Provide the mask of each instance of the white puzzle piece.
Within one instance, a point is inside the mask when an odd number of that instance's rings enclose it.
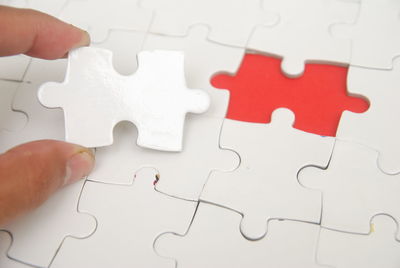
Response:
[[[80,210],[87,211],[95,216],[98,221],[97,230],[92,236],[84,240],[66,239],[50,268],[67,268],[76,267],[93,268],[128,267],[155,268],[168,267],[168,261],[160,257],[154,252],[153,243],[157,236],[166,231],[182,233],[188,228],[196,210],[197,202],[183,201],[160,193],[155,190],[153,184],[156,173],[154,169],[142,169],[136,176],[132,185],[128,186],[103,184],[105,183],[88,182],[85,186],[79,206]]]
[[[259,0],[221,0],[217,1],[211,0],[172,0],[168,1],[162,0],[142,0],[141,3],[143,7],[155,10],[154,19],[150,28],[150,32],[155,33],[174,36],[185,36],[191,26],[200,24],[208,26],[210,30],[209,39],[213,41],[227,45],[236,46],[244,48],[249,38],[254,27],[260,25],[271,26],[279,20],[277,14],[271,13],[263,10]]]
[[[327,166],[334,144],[334,139],[330,137],[323,137],[298,130],[293,128],[294,116],[292,112],[286,109],[279,109],[273,112],[271,124],[249,123],[225,119],[221,134],[221,147],[233,149],[241,156],[241,162],[239,168],[231,173],[213,172],[208,180],[201,196],[201,200],[223,206],[237,211],[243,214],[243,219],[241,223],[241,230],[244,236],[250,239],[259,239],[265,235],[268,220],[277,218],[297,220],[318,223],[320,219],[321,209],[321,199],[319,194],[300,185],[297,180],[297,173],[304,165],[315,164],[322,167]]]
[[[0,57],[0,79],[15,81],[22,81],[24,75],[29,65],[31,58],[27,56],[23,55],[13,55],[15,56],[10,56]]]
[[[395,57],[400,55],[400,25],[400,1],[396,0],[361,0],[361,7],[357,22],[349,25],[344,24],[334,25],[332,28],[332,34],[338,38],[349,38],[352,43],[351,65],[371,68],[392,69],[392,62]]]
[[[96,43],[100,43],[106,40],[110,30],[133,30],[145,32],[147,31],[150,25],[152,17],[152,11],[138,7],[139,0],[117,0],[109,1],[87,0],[69,0],[67,4],[61,13],[60,18],[65,21],[75,25],[83,29],[87,30],[90,34],[92,42]]]
[[[0,80],[0,136],[4,131],[7,132],[17,131],[21,129],[26,125],[27,121],[27,117],[23,113],[12,110],[12,104],[17,90],[21,83],[9,81],[4,81]]]
[[[399,193],[400,189],[400,175],[388,175],[381,172],[377,165],[378,153],[374,150],[359,144],[337,140],[335,146],[329,165],[326,169],[321,169],[314,167],[307,167],[301,170],[298,177],[301,184],[314,189],[320,189],[322,192],[322,202],[323,210],[321,222],[321,226],[331,229],[340,231],[364,234],[368,234],[370,230],[370,221],[373,216],[380,213],[384,213],[393,216],[396,220],[400,220],[400,197]]]
[[[320,227],[315,224],[285,220],[273,220],[268,223],[268,235],[259,241],[249,241],[240,234],[238,228],[241,218],[240,214],[230,210],[201,202],[193,222],[184,236],[168,233],[162,235],[155,241],[155,250],[161,255],[171,259],[170,267],[174,267],[173,260],[175,258],[178,268],[202,268],[206,267],[231,268],[238,268],[249,267],[253,268],[276,267],[284,268],[303,267],[311,268],[324,267],[316,264],[315,255]]]
[[[147,33],[135,31],[111,30],[109,36],[104,42],[92,45],[95,47],[97,47],[111,50],[113,54],[113,65],[115,70],[119,73],[123,75],[129,75],[133,73],[137,70],[137,58],[136,56],[142,49],[144,39]]]
[[[4,226],[4,229],[10,231],[13,237],[13,242],[8,252],[9,256],[25,263],[42,267],[48,267],[63,241],[68,236],[84,238],[92,234],[96,227],[96,220],[91,216],[85,213],[77,213],[78,202],[84,182],[84,179],[74,184],[66,186],[51,197],[40,207],[24,215],[8,225]]]
[[[225,46],[214,43],[207,40],[209,33],[209,28],[200,25],[190,29],[188,36],[184,37],[171,37],[160,35],[148,34],[142,49],[146,50],[163,49],[184,51],[185,55],[185,74],[187,83],[189,88],[202,88],[210,95],[211,103],[210,108],[206,114],[212,116],[223,118],[225,117],[229,100],[229,92],[224,90],[214,88],[210,82],[212,76],[223,70],[232,73],[236,73],[239,67],[245,52],[244,49]]]
[[[400,125],[397,123],[400,119],[400,107],[398,103],[400,99],[400,58],[394,62],[394,66],[392,70],[381,70],[350,66],[347,81],[350,93],[354,95],[361,95],[365,96],[369,99],[370,105],[369,110],[362,114],[358,114],[347,111],[344,111],[339,124],[337,135],[338,138],[364,144],[375,149],[380,152],[378,162],[380,167],[385,173],[392,174],[400,173]]]
[[[197,201],[209,175],[214,170],[219,170],[227,172],[235,169],[240,163],[239,157],[234,151],[220,149],[219,144],[219,137],[223,119],[207,117],[194,116],[188,121],[184,144],[184,149],[181,153],[159,152],[140,147],[135,144],[133,137],[137,136],[137,131],[129,124],[124,124],[118,125],[115,129],[116,142],[111,147],[98,148],[96,151],[96,167],[89,177],[88,180],[120,184],[130,184],[136,171],[144,167],[156,167],[160,180],[156,185],[156,189],[166,194],[184,199]]]
[[[368,268],[396,268],[400,267],[400,241],[395,240],[395,234],[398,228],[398,224],[390,217],[386,215],[380,215],[373,217],[371,225],[371,232],[367,235],[353,234],[335,231],[323,228],[321,229],[318,246],[317,261],[320,263],[328,264],[336,268],[353,268],[357,267]]]
[[[5,268],[29,268],[30,266],[25,265],[21,263],[11,259],[7,257],[7,252],[12,243],[12,239],[9,233],[5,231],[0,231],[0,267]]]
[[[110,51],[105,49],[84,47],[70,52],[68,69],[65,81],[61,83],[45,83],[40,89],[38,94],[40,102],[47,107],[55,108],[59,107],[63,108],[65,117],[66,140],[75,143],[88,147],[99,147],[113,144],[112,131],[116,123],[127,120],[134,123],[139,130],[137,144],[144,147],[160,150],[173,151],[178,151],[182,150],[183,127],[186,113],[203,113],[208,109],[210,101],[208,96],[203,90],[188,89],[185,84],[184,71],[184,58],[183,53],[176,51],[143,51],[138,54],[139,67],[135,74],[128,76],[123,76],[115,72],[112,65],[112,55]]]
[[[251,37],[248,44],[248,48],[262,52],[278,55],[283,58],[281,69],[288,77],[297,77],[303,75],[306,62],[331,62],[343,64],[349,63],[351,52],[351,43],[347,40],[334,39],[329,32],[330,25],[336,22],[353,22],[356,18],[359,4],[355,3],[333,0],[307,0],[303,1],[293,0],[263,0],[264,8],[280,14],[280,21],[273,27],[257,27]]]
[[[27,0],[28,2],[27,7],[33,9],[49,14],[53,16],[58,16],[65,5],[69,0]]]

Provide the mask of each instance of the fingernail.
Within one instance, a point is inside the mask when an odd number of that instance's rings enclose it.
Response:
[[[90,43],[90,37],[87,31],[86,31],[79,29],[82,33],[81,35],[81,39],[72,47],[75,48],[82,47],[84,46],[88,46]]]
[[[70,184],[75,182],[88,175],[92,170],[94,166],[94,155],[91,151],[87,150],[85,150],[77,153],[70,158],[67,163],[66,171],[66,175],[64,183],[64,185]]]

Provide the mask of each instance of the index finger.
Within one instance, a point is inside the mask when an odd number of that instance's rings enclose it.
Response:
[[[0,6],[0,56],[22,54],[45,59],[55,59],[63,57],[72,49],[78,47],[85,46],[90,43],[90,39],[88,33],[70,24],[65,23],[58,19],[38,11],[27,9],[20,9],[3,6]]]

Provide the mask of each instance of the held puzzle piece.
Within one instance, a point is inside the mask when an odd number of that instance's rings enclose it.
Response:
[[[222,70],[229,72],[235,73],[240,65],[245,52],[245,49],[225,46],[207,40],[210,31],[207,27],[200,25],[191,28],[187,37],[171,37],[152,34],[148,34],[143,45],[143,50],[167,49],[184,51],[185,57],[185,74],[187,83],[190,88],[199,88],[203,89],[210,95],[211,103],[206,115],[213,116],[221,118],[225,118],[228,106],[229,98],[229,92],[226,90],[218,90],[211,85],[210,78],[216,73]]]
[[[235,75],[219,74],[212,79],[212,84],[218,88],[229,89],[230,95],[227,118],[230,119],[249,122],[268,123],[274,110],[283,107],[291,110],[296,114],[295,128],[308,132],[326,136],[335,136],[341,115],[344,110],[348,110],[360,113],[368,109],[368,102],[359,97],[348,96],[346,85],[347,68],[323,64],[307,64],[304,74],[298,78],[289,78],[282,74],[280,69],[281,59],[255,54],[246,54],[239,71]]]
[[[96,219],[89,214],[77,211],[78,203],[84,183],[83,179],[75,184],[66,186],[51,197],[44,204],[38,208],[12,222],[3,228],[12,234],[13,241],[8,253],[10,257],[29,264],[41,267],[48,267],[66,237],[84,238],[89,236],[96,230]]]
[[[348,79],[347,83],[350,91],[353,95],[364,95],[370,100],[370,108],[365,114],[355,114],[345,111],[341,119],[338,130],[337,137],[341,139],[361,143],[370,146],[379,152],[378,163],[380,168],[386,173],[391,174],[395,174],[400,172],[400,124],[398,123],[400,119],[400,108],[399,104],[400,96],[400,57],[394,61],[394,67],[390,70],[378,70],[351,66],[349,70]]]
[[[158,254],[166,257],[175,259],[177,264],[175,267],[172,259],[168,267],[191,268],[217,267],[222,268],[241,268],[245,267],[258,268],[272,267],[289,268],[297,267],[308,268],[327,267],[315,264],[315,256],[320,226],[315,224],[285,220],[271,220],[268,224],[268,235],[261,240],[255,241],[246,240],[237,229],[241,219],[241,215],[233,211],[209,204],[200,203],[193,222],[184,236],[171,233],[162,234],[155,242],[155,249]]]
[[[395,239],[395,234],[398,230],[398,224],[389,215],[377,215],[372,220],[370,234],[364,235],[347,233],[321,228],[318,245],[317,260],[320,263],[329,264],[329,267],[342,268],[360,268],[364,267],[377,268],[398,268],[400,263],[400,245],[399,241]]]
[[[326,169],[321,169],[314,167],[306,167],[300,171],[298,177],[301,184],[314,189],[318,189],[322,191],[322,203],[323,211],[321,221],[321,226],[327,228],[340,231],[362,234],[368,234],[370,231],[370,223],[371,219],[374,215],[384,213],[390,215],[396,220],[400,221],[400,175],[388,175],[382,172],[377,165],[378,153],[370,148],[359,144],[337,140],[333,152],[329,165]],[[396,237],[400,238],[399,232]]]
[[[116,184],[131,184],[134,174],[140,169],[144,167],[154,167],[157,171],[160,179],[156,185],[157,190],[166,194],[184,199],[197,201],[206,182],[210,173],[214,170],[218,170],[227,172],[235,169],[239,164],[240,160],[238,155],[234,152],[228,149],[221,149],[219,146],[219,138],[223,119],[217,118],[193,116],[188,122],[184,143],[184,149],[181,153],[169,152],[161,152],[139,147],[134,142],[133,137],[137,136],[137,131],[129,124],[118,125],[115,129],[116,142],[111,147],[98,148],[96,151],[96,166],[94,170],[90,175],[89,180]]]
[[[333,35],[339,38],[350,38],[352,45],[351,61],[350,62],[352,66],[358,66],[371,68],[392,69],[392,63],[395,57],[400,55],[400,25],[400,1],[396,0],[361,0],[361,8],[356,23],[348,25],[339,24],[332,27]]]
[[[329,28],[331,24],[340,22],[345,23],[350,23],[355,21],[359,7],[358,3],[333,0],[263,0],[264,8],[275,12],[280,15],[280,19],[278,23],[272,27],[266,27],[260,26],[256,28],[249,41],[247,47],[251,49],[283,57],[281,64],[282,71],[289,77],[300,77],[304,72],[306,62],[333,62],[341,64],[349,63],[351,51],[351,42],[348,40],[334,39],[329,32]]]
[[[258,25],[271,26],[278,22],[278,15],[261,9],[262,8],[260,0],[221,0],[217,1],[211,0],[171,0],[167,1],[163,0],[142,0],[141,5],[146,8],[154,9],[154,19],[150,27],[150,32],[155,33],[172,36],[186,36],[190,27],[201,24],[207,26],[210,30],[209,39],[222,44],[237,47],[245,47],[254,27]]]
[[[272,219],[289,219],[316,223],[320,222],[321,206],[320,197],[317,192],[305,188],[297,182],[297,173],[304,165],[313,164],[323,167],[327,166],[334,144],[334,139],[330,137],[323,137],[297,130],[292,127],[294,116],[289,110],[279,109],[274,112],[272,124],[258,124],[229,120],[225,120],[221,134],[221,147],[233,149],[241,156],[241,162],[239,168],[231,173],[213,172],[208,180],[201,196],[201,200],[232,209],[243,214],[243,219],[240,226],[242,234],[247,238],[253,240],[262,238],[266,233],[267,222]]]
[[[47,83],[41,86],[38,94],[40,102],[45,106],[53,108],[59,107],[63,108],[65,117],[66,138],[68,142],[76,143],[88,147],[99,147],[109,145],[113,143],[112,130],[117,123],[125,120],[133,122],[138,127],[138,135],[137,144],[144,147],[160,150],[173,151],[178,151],[182,149],[183,128],[186,112],[203,113],[208,109],[210,101],[208,95],[202,90],[188,89],[185,84],[184,73],[184,59],[183,54],[177,51],[144,51],[138,54],[139,67],[135,74],[128,76],[123,76],[115,72],[112,66],[112,54],[108,50],[97,48],[84,47],[70,52],[68,69],[65,81],[61,83]]]
[[[79,209],[93,214],[98,222],[97,230],[91,237],[84,239],[66,239],[62,247],[52,263],[51,268],[66,268],[77,267],[94,268],[127,267],[156,268],[168,267],[168,260],[160,257],[154,252],[153,245],[155,239],[164,232],[169,231],[182,234],[188,229],[197,207],[197,202],[185,201],[165,195],[156,191],[153,184],[156,174],[154,169],[143,169],[136,174],[132,185],[127,186],[90,182],[85,185],[80,202]]]

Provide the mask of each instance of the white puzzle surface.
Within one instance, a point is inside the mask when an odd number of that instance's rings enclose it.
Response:
[[[0,268],[57,268],[146,267],[187,268],[206,267],[387,268],[400,267],[400,201],[399,197],[400,152],[399,102],[400,78],[400,0],[116,0],[0,0],[0,4],[42,11],[87,30],[92,40],[90,47],[72,51],[67,59],[48,61],[21,55],[0,58],[0,153],[22,143],[40,139],[65,140],[96,148],[96,169],[84,180],[64,188],[36,210],[0,228]],[[294,129],[292,125],[297,116],[286,109],[277,109],[270,124],[230,120],[234,91],[213,86],[212,78],[221,73],[231,74],[233,85],[247,53],[280,58],[276,67],[283,74],[282,79],[301,79],[306,63],[329,64],[347,68],[347,81],[342,81],[349,95],[366,97],[370,106],[366,112],[357,114],[346,111],[341,115],[336,137],[324,137]],[[255,81],[246,81],[243,88],[251,94]],[[260,75],[270,83],[274,81],[260,66]]]

